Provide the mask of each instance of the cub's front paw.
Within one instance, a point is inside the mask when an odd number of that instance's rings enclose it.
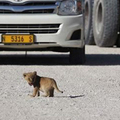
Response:
[[[32,97],[36,97],[33,95],[29,95],[28,93],[28,96]]]

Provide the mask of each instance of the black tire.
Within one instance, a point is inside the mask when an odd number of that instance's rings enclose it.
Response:
[[[92,15],[93,11],[93,8],[94,0],[85,0],[85,40],[86,44],[90,45],[94,45],[95,44],[93,34],[93,22],[92,18],[93,14]]]
[[[116,46],[119,47],[120,47],[120,34],[119,34],[117,39]]]
[[[120,47],[120,23],[119,26],[119,33],[117,38],[116,45],[118,47]],[[119,8],[118,9],[120,10],[120,1],[117,2],[119,2],[118,5]],[[120,12],[119,13],[119,23],[120,21]]]
[[[108,47],[112,46],[116,43],[117,37],[117,33],[119,29],[119,6],[118,4],[119,0],[95,0],[94,4],[93,13],[93,29],[95,42],[97,46],[104,47]]]
[[[85,62],[85,47],[81,48],[72,48],[70,49],[70,53],[69,60],[70,64],[84,64]]]

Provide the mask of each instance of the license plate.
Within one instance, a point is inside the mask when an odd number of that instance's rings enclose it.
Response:
[[[26,43],[24,44],[29,44],[34,43],[34,35],[2,35],[2,41],[4,44],[8,44],[6,43],[11,44],[15,44],[13,43],[19,44]]]

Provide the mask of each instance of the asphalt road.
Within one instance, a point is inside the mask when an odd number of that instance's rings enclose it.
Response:
[[[28,52],[27,56],[24,55],[25,52],[0,52],[0,74],[1,78],[0,83],[0,120],[49,120],[47,119],[56,120],[120,120],[120,60],[120,48],[101,48],[94,46],[86,46],[86,63],[83,65],[70,65],[68,61],[68,54],[57,53],[47,52]],[[29,86],[23,78],[23,73],[32,71],[37,71],[38,75],[43,76],[50,77],[54,78],[57,82],[60,89],[64,91],[63,94],[55,92],[55,97],[51,98],[37,97],[31,98],[27,95],[31,93],[33,88]]]

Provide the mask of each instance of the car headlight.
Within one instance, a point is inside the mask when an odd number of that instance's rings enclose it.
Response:
[[[61,1],[59,5],[58,12],[59,15],[77,15],[82,13],[82,4],[81,0],[63,0],[65,1]]]

